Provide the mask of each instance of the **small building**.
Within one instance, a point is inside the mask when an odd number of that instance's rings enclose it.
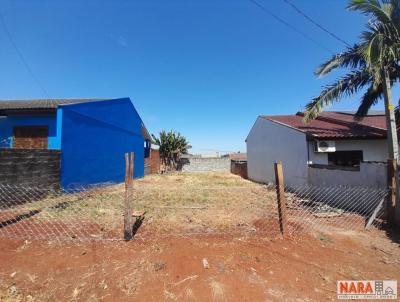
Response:
[[[124,180],[125,169],[124,152],[135,152],[135,164],[134,177],[140,177],[144,176],[144,157],[149,154],[150,146],[150,136],[132,102],[128,97],[117,99],[66,99],[10,100],[0,101],[0,146],[5,156],[0,155],[0,182],[5,177],[9,180],[14,178],[14,182],[35,184],[40,181],[40,177],[45,178],[43,166],[54,166],[53,170],[61,186],[66,188],[76,185],[88,185],[109,182],[120,182]],[[35,160],[36,155],[48,158],[57,153],[60,163],[54,163],[54,158],[50,161],[51,165],[42,160]],[[13,156],[13,149],[20,158],[24,158],[23,162],[10,160]]]
[[[316,119],[305,125],[303,121],[304,116],[301,112],[294,115],[259,116],[250,131],[246,140],[247,148],[248,179],[264,183],[271,183],[275,182],[274,169],[274,162],[282,161],[286,184],[294,186],[309,185],[357,185],[369,187],[386,187],[386,163],[388,156],[385,116],[383,112],[373,112],[360,121],[355,121],[353,112],[323,112]]]
[[[155,149],[151,148],[149,154],[145,156],[144,170],[144,174],[147,175],[152,174],[156,174],[161,173],[161,160],[160,156],[159,149]]]
[[[238,175],[245,179],[249,178],[248,177],[247,168],[247,154],[238,152],[239,153],[233,153],[229,154],[229,157],[231,161],[231,173],[234,174]]]

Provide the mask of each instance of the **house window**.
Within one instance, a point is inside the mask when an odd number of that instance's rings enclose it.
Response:
[[[143,157],[148,158],[150,155],[151,144],[149,140],[145,140],[144,145],[144,154],[145,156]]]
[[[333,166],[350,167],[359,167],[361,162],[363,161],[363,152],[359,150],[355,150],[357,151],[338,151],[330,153],[328,153],[328,164]]]
[[[48,126],[18,126],[13,128],[13,148],[20,149],[48,149]]]

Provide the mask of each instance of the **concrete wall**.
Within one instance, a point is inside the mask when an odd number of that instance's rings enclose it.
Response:
[[[15,185],[21,185],[37,187],[37,186],[41,187],[58,186],[60,179],[60,151],[56,150],[43,150],[21,149],[11,149],[0,149],[0,184]]]
[[[62,112],[62,159],[62,169],[61,182],[63,187],[67,188],[71,186],[87,185],[108,182],[124,182],[125,165],[124,152],[135,152],[134,171],[134,177],[144,177],[144,139],[141,133],[141,120],[129,97],[124,99],[64,105],[59,107]]]
[[[379,188],[386,189],[387,171],[387,165],[384,163],[361,163],[360,167],[360,171],[351,171],[335,169],[320,168],[308,167],[308,181],[310,185],[321,186],[357,186],[371,188]]]
[[[385,195],[386,190],[387,168],[385,163],[361,163],[360,167],[360,171],[346,171],[336,169],[332,170],[325,168],[317,168],[309,167],[308,172],[310,185],[305,193],[307,199],[322,203],[331,206],[361,213],[369,217]],[[342,186],[339,190],[338,186]]]
[[[179,165],[181,170],[187,172],[200,172],[213,171],[230,172],[230,161],[229,157],[214,158],[210,158],[182,158]]]
[[[16,116],[0,117],[0,147],[5,148],[12,148],[13,144],[13,131],[14,127],[19,126],[47,126],[49,130],[48,145],[48,149],[60,149],[61,137],[61,133],[57,131],[57,119],[55,114],[53,115],[44,115],[30,116],[26,115],[20,116]]]
[[[363,161],[386,162],[388,157],[387,145],[387,141],[385,139],[381,140],[339,140],[335,141],[336,151],[344,151],[359,150],[363,151]],[[309,146],[309,159],[312,164],[328,164],[328,153],[324,153],[314,152],[314,142],[308,142]]]
[[[255,123],[248,136],[246,141],[247,145],[247,166],[249,179],[259,182],[266,183],[271,183],[275,182],[274,165],[275,161],[282,161],[285,178],[286,183],[290,185],[303,185],[307,183],[307,146],[305,134],[296,130],[290,128],[264,119],[259,117]]]

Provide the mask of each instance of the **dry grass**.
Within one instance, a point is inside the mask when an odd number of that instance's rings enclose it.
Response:
[[[243,179],[235,175],[227,173],[171,173],[162,175],[152,175],[134,181],[133,204],[134,210],[146,212],[142,228],[153,234],[171,234],[225,231],[239,229],[249,231],[255,230],[254,221],[268,215],[276,215],[275,193],[270,191],[264,186]],[[123,183],[74,193],[57,195],[51,194],[44,195],[34,202],[22,204],[17,211],[23,213],[37,209],[41,211],[34,217],[39,221],[47,223],[62,223],[61,228],[72,226],[77,237],[85,235],[85,226],[93,224],[100,234],[113,233],[121,234],[123,218],[125,189]]]
[[[243,179],[235,175],[224,173],[177,173],[165,175],[153,175],[140,180],[135,183],[135,200],[134,205],[135,209],[146,211],[146,223],[157,229],[157,232],[203,232],[232,230],[239,227],[250,231],[255,228],[254,221],[264,216],[275,214],[275,197],[274,192],[269,191],[263,186]]]

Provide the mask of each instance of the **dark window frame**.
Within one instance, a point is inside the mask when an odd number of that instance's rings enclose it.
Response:
[[[149,140],[145,140],[144,143],[144,157],[145,159],[150,157],[151,149],[151,141]]]
[[[361,150],[338,150],[340,151],[330,152],[327,154],[328,158],[328,165],[330,166],[341,167],[360,167],[361,162],[363,162],[363,151]]]
[[[43,149],[47,150],[49,147],[49,135],[50,127],[47,125],[14,125],[13,128],[13,136],[12,149]]]

